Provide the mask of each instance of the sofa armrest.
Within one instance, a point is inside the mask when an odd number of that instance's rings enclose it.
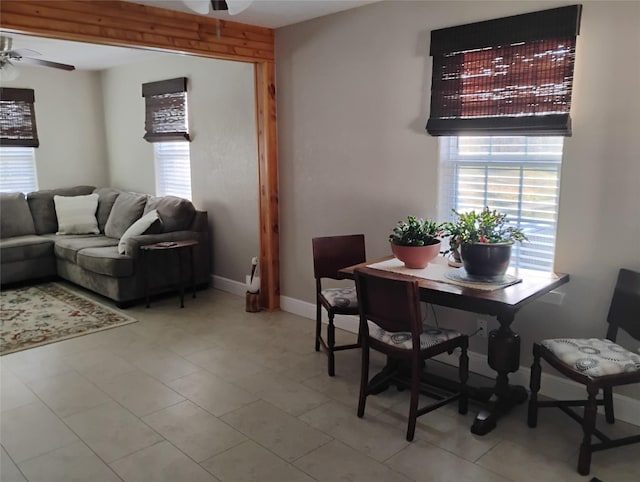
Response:
[[[172,241],[195,240],[202,244],[205,240],[205,234],[201,232],[184,230],[182,231],[178,231],[156,234],[148,234],[133,236],[126,240],[125,249],[125,255],[137,258],[139,254],[139,250],[140,246],[162,242]]]

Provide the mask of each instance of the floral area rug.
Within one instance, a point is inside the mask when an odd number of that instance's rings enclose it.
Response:
[[[137,320],[70,290],[61,284],[53,282],[38,285],[7,290],[0,293],[0,318],[1,326],[0,355],[6,354],[114,327],[136,322]]]

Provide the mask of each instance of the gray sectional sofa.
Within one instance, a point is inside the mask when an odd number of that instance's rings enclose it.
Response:
[[[193,249],[196,285],[208,285],[210,281],[210,249],[207,212],[196,210],[190,201],[172,196],[157,197],[110,188],[95,188],[91,186],[77,186],[69,188],[36,191],[25,195],[21,193],[0,193],[0,283],[3,287],[9,284],[57,276],[112,299],[121,307],[145,298],[145,275],[139,249],[141,245],[164,241],[195,240],[199,243]],[[59,196],[74,201],[95,200],[95,195],[82,198],[93,193],[97,194],[97,207],[95,212],[96,234],[56,234],[68,228],[59,225],[56,207],[61,211]],[[188,256],[177,257],[171,250],[152,252],[152,257],[147,265],[150,290],[154,293],[176,289],[180,270],[178,259],[183,263],[182,272],[188,276],[190,269]],[[155,219],[143,233],[130,235],[136,228],[129,228],[142,218]]]

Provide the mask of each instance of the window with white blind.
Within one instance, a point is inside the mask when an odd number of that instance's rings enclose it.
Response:
[[[154,142],[154,150],[156,177],[156,196],[172,195],[191,200],[190,146],[188,141],[181,142],[176,141],[172,142]]]
[[[452,209],[461,212],[473,210],[481,210],[486,206],[507,213],[511,225],[521,227],[530,241],[515,244],[512,250],[512,266],[545,271],[553,270],[563,141],[562,137],[498,136],[485,137],[441,137],[440,208],[439,217],[444,220],[453,219]]]
[[[0,192],[18,192],[29,193],[38,189],[35,159],[35,150],[33,147],[11,146],[2,145],[0,148]]]

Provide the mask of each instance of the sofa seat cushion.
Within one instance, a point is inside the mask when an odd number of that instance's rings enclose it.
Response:
[[[5,238],[35,234],[35,229],[33,221],[25,195],[20,191],[15,193],[4,193],[0,194],[0,223],[0,237]]]
[[[117,249],[117,239],[116,245],[104,247],[95,247],[82,249],[77,256],[77,262],[78,266],[88,271],[108,276],[120,278],[132,276],[134,273],[134,260],[130,257],[118,254]]]
[[[26,235],[0,240],[0,257],[3,263],[16,262],[53,255],[54,244],[52,240],[34,235]]]
[[[87,248],[117,246],[119,240],[103,236],[92,236],[72,235],[68,236],[60,235],[55,237],[55,246],[54,250],[56,257],[69,261],[73,263],[77,263],[77,255],[80,250]]]

